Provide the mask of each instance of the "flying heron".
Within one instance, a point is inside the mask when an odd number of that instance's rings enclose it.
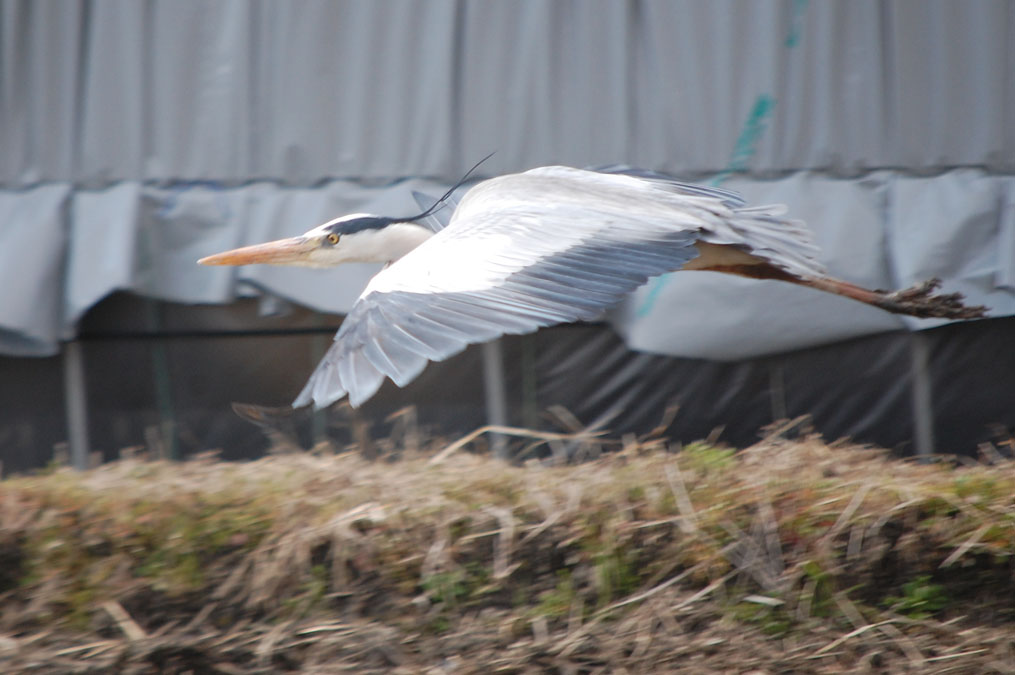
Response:
[[[804,223],[786,218],[783,206],[747,206],[737,194],[721,189],[682,183],[651,172],[614,173],[550,166],[489,179],[469,188],[444,228],[435,232],[420,222],[444,203],[455,187],[423,213],[405,219],[358,213],[337,218],[296,237],[236,249],[201,259],[201,265],[273,264],[324,267],[350,262],[383,262],[387,265],[370,281],[343,322],[330,349],[292,405],[324,407],[346,396],[357,407],[375,394],[386,376],[402,387],[418,376],[429,361],[443,361],[471,344],[485,342],[506,334],[525,334],[545,326],[600,318],[603,312],[655,276],[679,270],[709,270],[760,279],[773,279],[830,292],[893,312],[922,317],[973,318],[984,316],[985,308],[964,306],[961,294],[933,294],[939,283],[936,278],[900,292],[870,290],[827,275]]]

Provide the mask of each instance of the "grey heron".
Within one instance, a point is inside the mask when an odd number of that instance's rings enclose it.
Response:
[[[370,281],[343,322],[330,349],[292,405],[324,407],[346,396],[357,407],[375,393],[386,377],[402,387],[417,377],[429,362],[444,360],[471,344],[485,342],[506,334],[525,334],[544,326],[600,318],[603,312],[655,276],[679,270],[710,270],[760,279],[774,279],[830,292],[890,311],[922,317],[973,318],[984,316],[985,308],[964,306],[961,294],[933,294],[939,283],[935,279],[899,292],[871,290],[829,276],[817,259],[817,250],[802,222],[785,218],[783,206],[747,206],[737,194],[725,190],[684,183],[649,173],[624,174],[551,166],[485,180],[470,188],[454,211],[447,226],[435,232],[419,222],[435,208],[405,219],[358,213],[337,218],[295,237],[236,249],[200,259],[202,265],[274,264],[319,267],[351,262],[381,262],[387,265]]]

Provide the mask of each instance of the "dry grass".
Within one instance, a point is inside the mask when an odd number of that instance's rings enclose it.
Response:
[[[1009,462],[956,468],[894,461],[875,449],[774,437],[738,453],[701,443],[671,454],[662,442],[625,443],[623,451],[589,463],[553,468],[534,462],[519,468],[459,451],[432,462],[436,449],[395,462],[368,462],[354,454],[287,454],[248,463],[221,463],[209,458],[178,464],[124,460],[80,475],[64,469],[0,482],[0,669],[4,672],[434,672],[831,672],[1015,672],[1015,467]]]

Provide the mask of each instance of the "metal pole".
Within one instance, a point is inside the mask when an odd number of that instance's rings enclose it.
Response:
[[[328,440],[327,433],[327,408],[318,409],[312,405],[311,424],[311,448],[315,447],[320,443]],[[310,371],[321,360],[326,353],[330,342],[329,336],[322,334],[315,334],[311,337],[310,344],[311,359],[308,367]],[[363,438],[355,438],[361,445],[360,452],[366,451],[365,445],[369,442],[369,434],[364,431]],[[360,432],[360,424],[358,420],[353,423],[356,437]]]
[[[912,405],[913,409],[914,443],[917,456],[925,460],[935,452],[934,444],[932,386],[929,370],[930,352],[929,339],[919,331],[913,331],[911,340]]]
[[[64,388],[65,410],[72,466],[77,470],[86,470],[89,464],[90,448],[87,414],[87,406],[83,355],[80,342],[72,341],[65,343],[63,353]]]
[[[500,339],[482,345],[483,365],[487,417],[488,425],[507,426],[508,416],[506,389],[503,365],[502,345]],[[501,434],[491,434],[491,447],[495,456],[501,459],[508,459],[507,438]]]
[[[788,419],[786,400],[784,369],[783,363],[781,358],[774,358],[769,361],[768,367],[769,383],[769,394],[772,419],[773,422]]]
[[[175,408],[172,391],[172,386],[167,349],[165,340],[161,338],[152,341],[151,350],[156,404],[159,410],[160,422],[161,459],[179,460],[176,433]],[[149,299],[146,304],[149,330],[158,333],[162,332],[163,326],[161,305],[155,300]]]

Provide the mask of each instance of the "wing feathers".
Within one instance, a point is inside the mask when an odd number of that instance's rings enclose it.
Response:
[[[428,360],[440,358],[442,351],[438,346],[425,341],[419,335],[408,332],[405,327],[390,319],[383,307],[378,307],[377,311],[383,320],[382,324],[388,327],[387,331],[383,333],[385,340],[408,351],[416,353]]]
[[[696,255],[695,241],[738,245],[790,271],[812,273],[819,268],[809,236],[800,223],[786,219],[778,207],[742,207],[742,200],[727,191],[670,181],[658,175],[608,175],[559,167],[549,167],[482,182],[466,194],[445,229],[375,276],[342,325],[330,349],[293,405],[325,406],[347,394],[355,407],[373,395],[387,376],[402,387],[419,375],[428,361],[440,361],[462,351],[468,344],[486,341],[503,334],[522,334],[556,323],[597,319],[605,310],[652,277],[679,269]]]

